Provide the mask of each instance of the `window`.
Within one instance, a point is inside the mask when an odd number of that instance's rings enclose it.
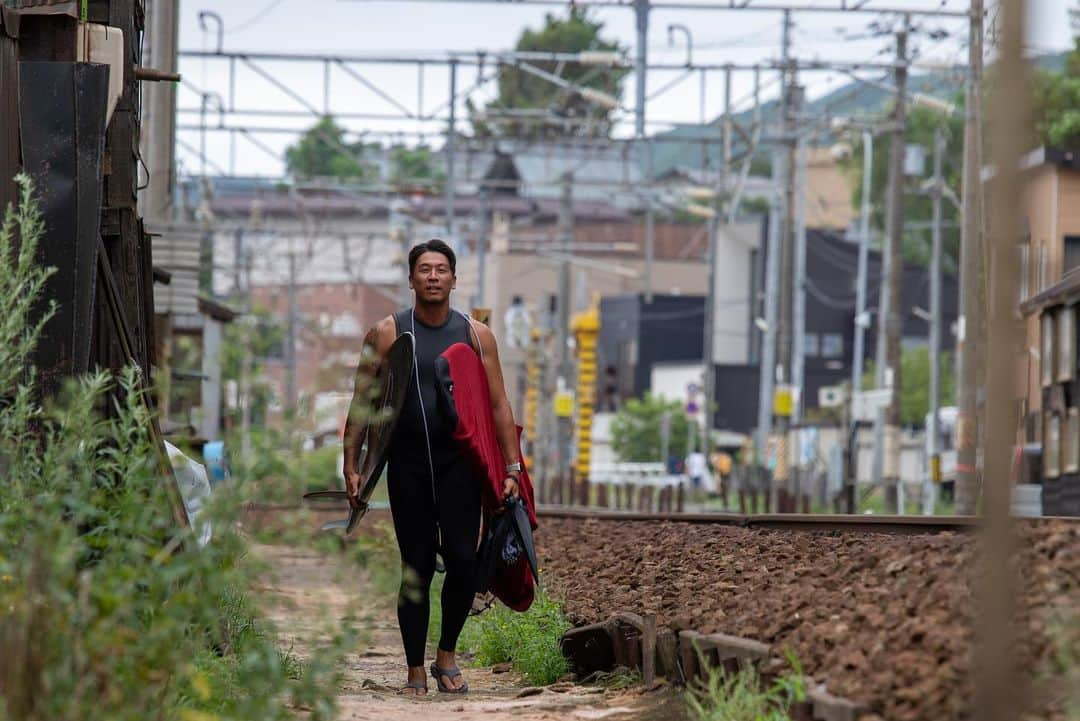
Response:
[[[1058,345],[1057,349],[1058,360],[1056,377],[1058,381],[1068,381],[1073,378],[1076,365],[1076,327],[1075,308],[1071,306],[1066,306],[1057,313],[1058,323]]]
[[[1077,268],[1080,267],[1080,236],[1067,236],[1064,237],[1064,255],[1062,273],[1064,275]]]
[[[1020,252],[1020,258],[1021,268],[1019,290],[1019,299],[1021,303],[1030,296],[1029,278],[1030,270],[1030,244],[1021,245]]]
[[[1060,417],[1052,412],[1047,412],[1045,419],[1046,426],[1044,436],[1043,474],[1046,478],[1059,478],[1060,472],[1061,445],[1060,440]]]
[[[1080,409],[1072,407],[1068,409],[1064,436],[1062,440],[1062,448],[1063,470],[1067,473],[1074,473],[1080,470]]]
[[[1055,358],[1054,353],[1054,313],[1048,310],[1043,313],[1042,317],[1040,361],[1042,386],[1047,387],[1052,385],[1054,377],[1053,371]]]
[[[827,333],[822,336],[821,356],[827,358],[841,358],[844,353],[844,342],[843,335],[839,333]]]
[[[819,344],[819,336],[815,333],[805,333],[804,338],[804,357],[817,357],[820,355]]]

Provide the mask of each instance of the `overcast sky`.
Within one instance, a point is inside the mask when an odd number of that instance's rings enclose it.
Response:
[[[510,50],[524,27],[541,27],[545,13],[566,11],[544,6],[350,0],[181,0],[180,48],[186,50],[214,50],[217,41],[215,25],[206,33],[199,27],[198,12],[210,9],[224,20],[225,50],[364,55],[438,56],[446,51]],[[681,36],[669,47],[667,25],[678,22],[692,29],[694,62],[755,62],[779,57],[782,15],[772,12],[652,11],[649,44],[649,61],[679,63],[687,56]],[[876,16],[826,13],[796,14],[793,55],[797,58],[887,62],[893,51],[891,37],[873,37],[868,25]],[[703,101],[699,73],[679,80],[683,71],[651,71],[648,77],[648,96],[674,85],[648,102],[649,132],[662,131],[677,122],[691,123],[717,116],[723,105],[723,73],[707,74]],[[413,66],[353,65],[353,69],[415,115],[422,98],[425,113],[434,110],[448,99],[448,72],[432,65],[423,72],[423,91],[418,86],[418,72]],[[211,132],[206,135],[207,155],[213,165],[245,175],[280,175],[284,168],[278,156],[294,136],[264,132],[253,136],[266,150],[241,137],[231,146],[227,134]],[[191,59],[180,62],[185,81],[179,93],[181,126],[198,126],[199,91],[215,91],[228,101],[230,91],[224,62]],[[918,33],[913,40],[918,63],[961,63],[966,56],[966,23],[961,20],[929,19],[922,23],[923,30],[946,30],[950,35],[939,41]],[[394,115],[398,108],[338,68],[331,71],[331,112]],[[1063,49],[1071,42],[1066,10],[1072,0],[1031,0],[1035,11],[1028,44],[1039,50]],[[303,111],[304,106],[240,64],[234,89],[237,107],[246,110]],[[323,69],[318,64],[264,63],[259,66],[318,109],[323,107]],[[439,132],[446,124],[388,118],[347,120],[348,129],[379,134],[379,139],[394,140],[386,133],[408,131]],[[634,51],[634,13],[626,8],[595,9],[593,16],[605,23],[604,35]],[[312,123],[314,117],[260,117],[252,115],[226,118],[227,124],[300,129]],[[200,132],[180,129],[178,156],[184,172],[199,172]],[[967,0],[871,0],[869,6],[966,9]],[[839,74],[808,73],[802,77],[812,97],[848,82]],[[753,87],[752,74],[736,74],[732,94],[739,107],[747,107]],[[775,96],[777,85],[774,74],[763,76],[763,98]],[[459,90],[476,81],[475,68],[459,70]],[[625,84],[623,107],[634,108],[633,77]],[[632,116],[627,115],[617,134],[632,134]],[[490,85],[473,96],[479,104],[492,96]],[[834,0],[799,0],[804,4],[836,4]],[[218,115],[211,110],[208,123],[218,124]]]

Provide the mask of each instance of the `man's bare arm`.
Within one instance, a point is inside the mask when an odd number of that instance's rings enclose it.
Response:
[[[350,492],[356,493],[358,489],[351,488],[354,482],[358,484],[358,479],[350,478],[350,474],[357,475],[359,457],[371,407],[369,393],[379,367],[393,341],[394,330],[392,317],[387,317],[370,329],[364,339],[361,356],[354,379],[354,391],[343,435],[343,465]]]
[[[483,363],[488,381],[493,417],[497,439],[505,463],[509,465],[520,462],[517,432],[512,409],[506,394],[496,341],[493,332],[486,326],[479,323],[472,323],[482,350]],[[505,491],[516,496],[518,492],[517,475],[510,472],[507,477],[515,480],[505,483]]]

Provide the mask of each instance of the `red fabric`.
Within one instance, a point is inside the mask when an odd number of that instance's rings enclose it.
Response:
[[[464,448],[474,471],[483,478],[481,496],[486,528],[496,510],[502,507],[503,482],[506,476],[504,459],[498,443],[491,407],[490,393],[486,372],[479,357],[470,345],[456,342],[440,355],[447,360],[453,386],[452,395],[459,422],[452,435]],[[507,606],[517,611],[524,611],[531,605],[534,595],[533,581],[527,560],[523,557],[512,567],[504,569],[493,579],[489,590]],[[519,481],[520,497],[524,500],[532,529],[537,528],[533,488],[524,462]],[[517,426],[520,459],[521,426]]]

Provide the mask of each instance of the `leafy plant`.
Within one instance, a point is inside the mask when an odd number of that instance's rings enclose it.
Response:
[[[667,445],[669,456],[682,457],[687,447],[690,431],[685,412],[679,402],[671,401],[646,393],[642,398],[629,400],[613,419],[611,429],[613,450],[623,462],[664,462],[662,430],[665,415],[670,419],[670,430]]]
[[[730,673],[722,668],[711,668],[706,680],[697,680],[686,692],[686,701],[693,718],[699,721],[790,721],[789,711],[791,704],[805,701],[805,688],[799,663],[790,650],[786,655],[794,671],[793,675],[782,676],[766,688],[757,670],[752,665],[741,669],[736,673]]]
[[[52,306],[37,303],[50,271],[34,262],[42,226],[27,178],[19,177],[20,203],[6,211],[0,237],[0,355],[0,469],[5,480],[0,486],[0,717],[7,719],[133,719],[291,719],[290,705],[310,709],[313,720],[331,718],[337,660],[349,637],[340,635],[326,652],[314,654],[303,669],[274,643],[245,593],[253,572],[243,540],[232,531],[236,508],[229,496],[217,497],[202,513],[214,523],[214,542],[200,549],[190,529],[178,527],[169,511],[169,478],[163,476],[138,370],[129,367],[116,380],[103,373],[73,379],[62,396],[43,406],[38,399],[30,357]]]
[[[529,611],[522,613],[515,612],[500,604],[477,616],[470,617],[466,623],[459,646],[464,651],[473,653],[475,662],[480,665],[491,665],[510,661],[513,669],[523,675],[527,682],[538,685],[551,684],[568,671],[568,664],[559,647],[560,638],[571,626],[558,602],[540,590]]]

